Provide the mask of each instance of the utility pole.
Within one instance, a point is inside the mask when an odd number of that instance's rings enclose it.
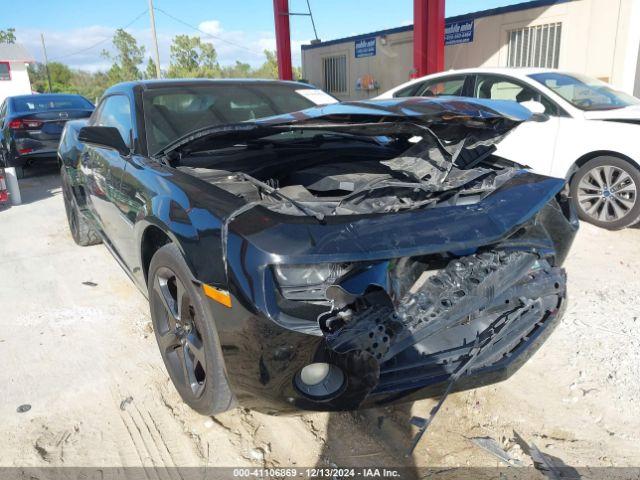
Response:
[[[41,39],[43,51],[44,60],[44,64],[47,77],[48,85],[48,90],[50,94],[52,91],[51,80],[49,71],[48,66],[48,62],[46,49],[44,37],[43,33],[41,33]]]
[[[149,0],[149,11],[151,27],[152,39],[154,43],[155,59],[156,73],[156,77],[161,79],[160,61],[158,44],[156,31],[154,9],[153,0]]]

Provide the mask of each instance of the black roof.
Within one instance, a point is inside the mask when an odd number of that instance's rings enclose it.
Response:
[[[44,96],[51,97],[67,97],[72,96],[85,98],[82,95],[74,93],[50,93],[46,92],[44,93],[36,93],[20,95],[16,95],[7,97],[13,99],[26,99],[34,97],[40,97]]]
[[[280,84],[294,86],[298,88],[318,88],[311,84],[293,81],[286,81],[270,79],[220,79],[195,78],[191,79],[158,79],[124,82],[114,85],[106,90],[105,94],[127,91],[138,88],[145,90],[148,89],[200,85],[214,85],[218,84],[241,85],[266,85],[271,84],[275,85]]]

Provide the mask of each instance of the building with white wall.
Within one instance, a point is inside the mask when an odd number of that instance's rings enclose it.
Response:
[[[31,86],[27,70],[27,64],[35,61],[25,47],[20,44],[14,44],[0,43],[0,104],[8,96],[27,94],[31,94]]]
[[[640,97],[640,0],[536,0],[523,3],[446,18],[445,65],[446,70],[476,67],[547,67],[585,74],[608,82],[622,90]],[[302,46],[303,78],[341,99],[360,99],[373,97],[408,80],[413,71],[413,25]]]

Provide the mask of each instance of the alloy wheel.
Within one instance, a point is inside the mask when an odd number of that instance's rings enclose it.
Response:
[[[156,271],[153,287],[153,300],[159,308],[154,310],[161,313],[156,320],[159,347],[174,381],[180,382],[196,398],[202,396],[205,388],[206,374],[205,350],[201,335],[197,327],[195,309],[189,295],[182,282],[173,271],[166,267],[161,267]]]
[[[628,215],[635,205],[637,200],[637,185],[628,172],[616,166],[608,165],[596,166],[587,172],[579,182],[577,190],[577,199],[580,207],[586,215],[596,220],[604,222],[613,222],[621,219]]]

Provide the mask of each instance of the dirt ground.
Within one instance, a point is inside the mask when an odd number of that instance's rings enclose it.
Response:
[[[640,365],[640,229],[610,232],[583,224],[566,265],[569,274],[570,304],[562,323],[529,363],[505,383],[451,395],[412,457],[404,458],[412,433],[408,418],[413,414],[426,416],[434,402],[429,400],[391,408],[350,413],[271,417],[239,408],[213,418],[198,415],[183,404],[167,378],[151,329],[147,302],[103,246],[78,248],[69,235],[56,169],[49,169],[47,173],[22,180],[23,205],[0,212],[0,466],[347,466],[497,466],[496,459],[470,442],[469,437],[491,436],[516,457],[528,461],[511,440],[514,430],[544,451],[574,466],[640,466],[640,379],[637,372]],[[32,407],[22,414],[16,410],[24,403]]]

